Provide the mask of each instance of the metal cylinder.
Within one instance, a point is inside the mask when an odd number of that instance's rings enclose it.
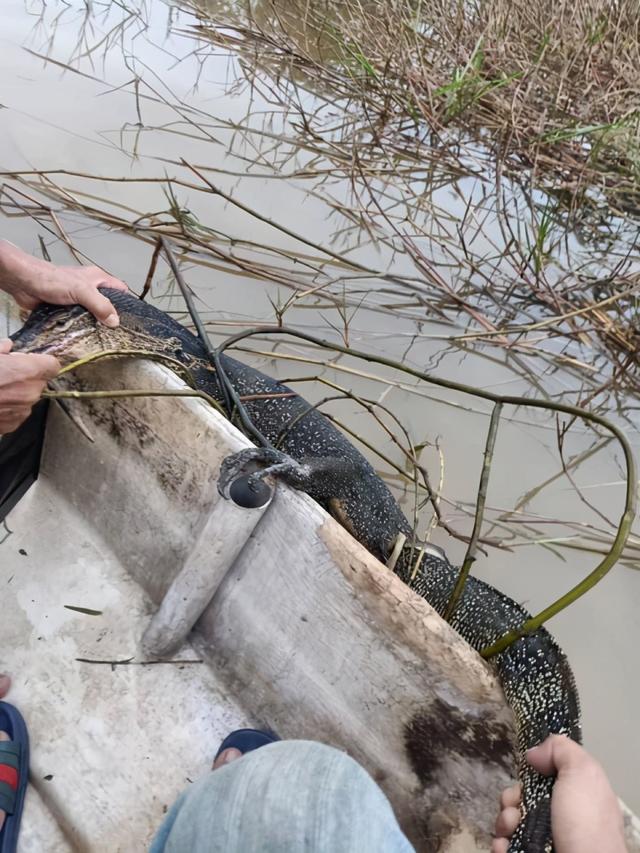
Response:
[[[274,490],[261,480],[257,487],[247,487],[247,477],[240,477],[231,485],[230,496],[218,500],[185,563],[170,585],[157,611],[147,628],[142,639],[143,650],[149,655],[163,657],[169,654],[184,641],[198,619],[210,602],[223,579],[235,561],[271,502]]]

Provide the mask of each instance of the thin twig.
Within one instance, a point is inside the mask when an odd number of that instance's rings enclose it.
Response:
[[[476,509],[472,533],[462,565],[455,585],[444,614],[445,621],[450,621],[459,600],[462,595],[471,568],[476,558],[476,552],[482,526],[487,491],[491,466],[500,417],[503,405],[501,402],[496,402],[492,412],[487,436],[483,462],[476,504]]]
[[[136,661],[132,658],[122,659],[92,659],[79,657],[74,659],[78,662],[97,665],[109,665],[113,671],[118,666],[136,666],[169,665],[184,665],[203,664],[205,659],[179,659],[157,660]]]
[[[215,368],[218,380],[224,397],[229,419],[233,421],[233,414],[237,412],[243,427],[247,434],[264,447],[272,447],[271,443],[253,423],[233,385],[228,378],[224,369],[218,349],[212,347],[205,328],[197,310],[189,288],[184,279],[168,242],[162,235],[160,240],[174,275],[179,286],[197,331],[198,336]]]

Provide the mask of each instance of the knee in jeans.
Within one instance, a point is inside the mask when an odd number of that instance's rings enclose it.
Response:
[[[345,752],[335,747],[319,742],[307,740],[283,740],[263,748],[271,750],[274,759],[284,759],[288,761],[301,762],[311,773],[325,770],[332,772],[346,773],[353,778],[361,777],[362,782],[375,784],[365,769]]]

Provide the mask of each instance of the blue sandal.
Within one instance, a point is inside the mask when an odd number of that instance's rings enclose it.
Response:
[[[243,754],[254,750],[266,745],[279,741],[280,739],[275,733],[269,730],[260,730],[247,728],[233,731],[223,740],[215,756],[214,761],[221,753],[227,749],[233,748],[238,750]],[[0,853],[4,853],[1,847]]]
[[[24,719],[15,707],[5,702],[0,702],[0,730],[6,732],[12,740],[0,742],[0,807],[6,814],[3,826],[0,832],[0,853],[15,853],[16,849],[28,779],[29,759],[29,742],[27,729]]]

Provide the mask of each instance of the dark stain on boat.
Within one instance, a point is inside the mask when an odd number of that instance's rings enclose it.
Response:
[[[427,707],[414,715],[405,726],[404,742],[412,769],[424,785],[429,785],[439,778],[439,771],[444,759],[456,754],[465,759],[499,764],[508,773],[513,770],[514,747],[510,728],[506,724],[496,723],[490,726],[485,719],[471,719],[454,706],[437,697]]]

